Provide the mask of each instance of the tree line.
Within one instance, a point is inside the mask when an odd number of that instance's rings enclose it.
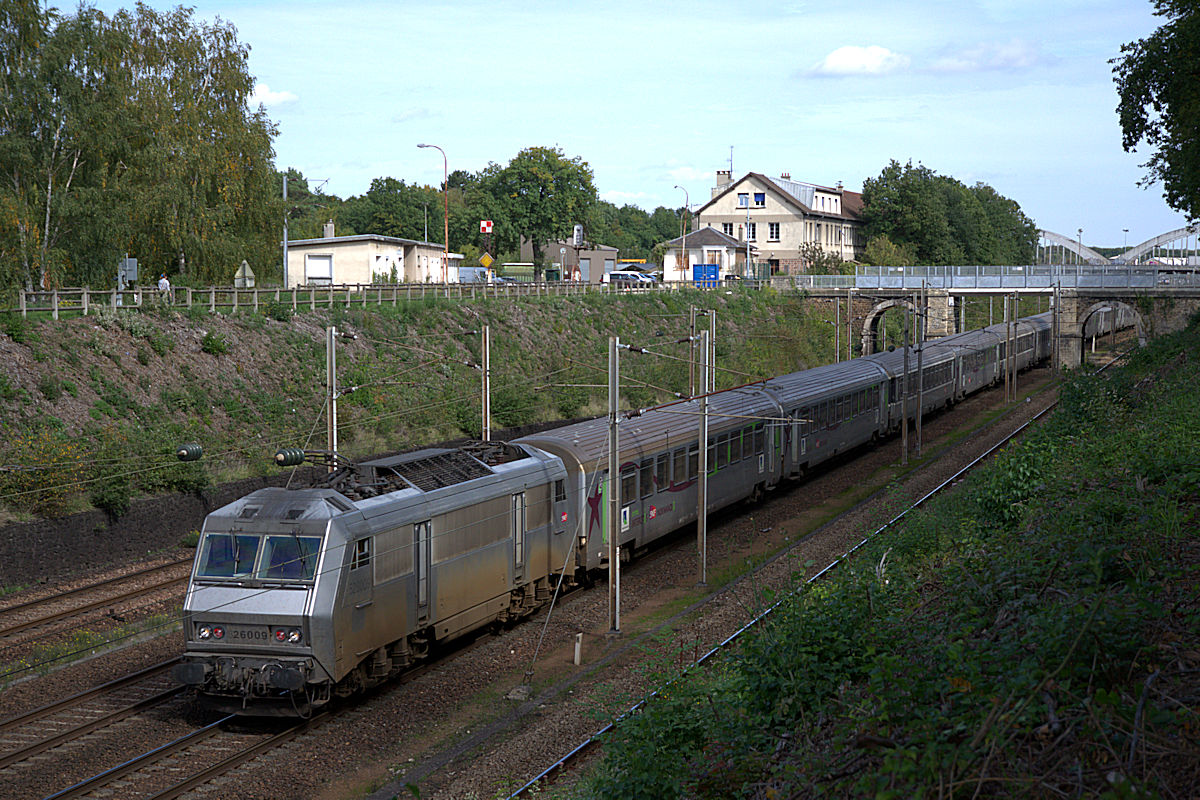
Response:
[[[84,5],[65,15],[34,0],[0,2],[0,289],[112,284],[120,256],[138,257],[144,281],[161,271],[196,284],[228,283],[243,259],[268,283],[282,276],[279,245],[286,216],[289,239],[320,238],[324,222],[333,219],[337,234],[375,234],[441,242],[443,203],[449,204],[449,246],[472,264],[485,248],[498,260],[519,260],[522,236],[533,244],[535,264],[544,266],[558,254],[541,252],[546,242],[569,237],[575,224],[583,225],[586,242],[617,247],[622,257],[660,261],[662,243],[678,236],[691,219],[687,209],[622,207],[599,199],[589,163],[556,147],[527,147],[505,164],[491,163],[477,172],[453,171],[443,187],[420,185],[392,177],[375,178],[365,193],[344,199],[324,193],[296,169],[276,170],[272,142],[279,131],[262,106],[250,108],[249,50],[230,23],[197,21],[188,7],[160,13],[142,4],[109,15]],[[862,193],[870,264],[1027,263],[1036,244],[1036,228],[1015,203],[982,183],[969,187],[924,166],[891,162],[876,179],[867,179]],[[478,231],[483,218],[495,222],[490,237]]]

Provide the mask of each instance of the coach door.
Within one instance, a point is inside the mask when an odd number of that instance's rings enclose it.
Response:
[[[417,588],[416,594],[417,600],[417,624],[425,624],[429,618],[430,593],[431,537],[431,521],[424,521],[414,524],[415,573]]]
[[[513,546],[513,569],[514,583],[519,583],[523,581],[525,568],[526,530],[526,497],[524,492],[512,494],[511,501],[511,530]]]

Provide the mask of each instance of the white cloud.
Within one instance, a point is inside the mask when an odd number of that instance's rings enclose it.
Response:
[[[257,83],[248,100],[249,107],[256,107],[260,104],[267,106],[280,105],[296,101],[298,97],[293,93],[286,91],[272,91],[266,83]]]
[[[427,108],[422,107],[409,109],[400,112],[393,116],[391,121],[395,124],[411,121],[431,118],[434,114]]]
[[[849,45],[838,48],[830,53],[810,70],[811,75],[826,76],[880,75],[906,69],[910,63],[909,57],[877,45],[863,47]]]
[[[709,169],[700,169],[693,166],[680,166],[669,169],[668,174],[672,179],[680,182],[703,181],[711,181],[712,177],[713,171]]]
[[[948,53],[934,62],[930,68],[935,71],[948,72],[965,72],[1026,69],[1035,65],[1044,60],[1037,44],[1014,38],[1008,42],[1000,43],[983,43],[955,52]]]
[[[625,191],[611,190],[600,193],[600,198],[615,205],[621,205],[632,204],[637,205],[651,197],[649,193],[642,191],[629,192]]]

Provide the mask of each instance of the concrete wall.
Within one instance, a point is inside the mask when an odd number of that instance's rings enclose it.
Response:
[[[102,566],[130,563],[152,553],[177,546],[189,532],[198,530],[209,512],[259,488],[286,484],[289,472],[283,471],[269,477],[253,478],[221,485],[199,494],[179,494],[135,500],[128,513],[113,522],[101,511],[84,512],[56,519],[42,520],[0,528],[0,586],[13,587],[57,580]]]

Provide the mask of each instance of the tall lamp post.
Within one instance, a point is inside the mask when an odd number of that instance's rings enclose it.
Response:
[[[690,200],[688,192],[685,187],[676,184],[674,188],[684,191],[685,195],[685,207],[683,213],[681,213],[681,257],[682,263],[679,267],[680,272],[683,280],[687,280],[687,275],[686,271],[688,258],[686,245],[687,225],[686,215],[690,210]]]
[[[444,164],[444,179],[443,184],[444,206],[444,250],[443,273],[443,281],[448,280],[448,165],[448,161],[444,150],[439,146],[431,144],[421,143],[417,145],[420,148],[431,148],[439,150],[443,156]]]
[[[1127,264],[1127,260],[1125,255],[1128,251],[1128,228],[1123,228],[1124,240],[1122,256],[1122,261]]]

